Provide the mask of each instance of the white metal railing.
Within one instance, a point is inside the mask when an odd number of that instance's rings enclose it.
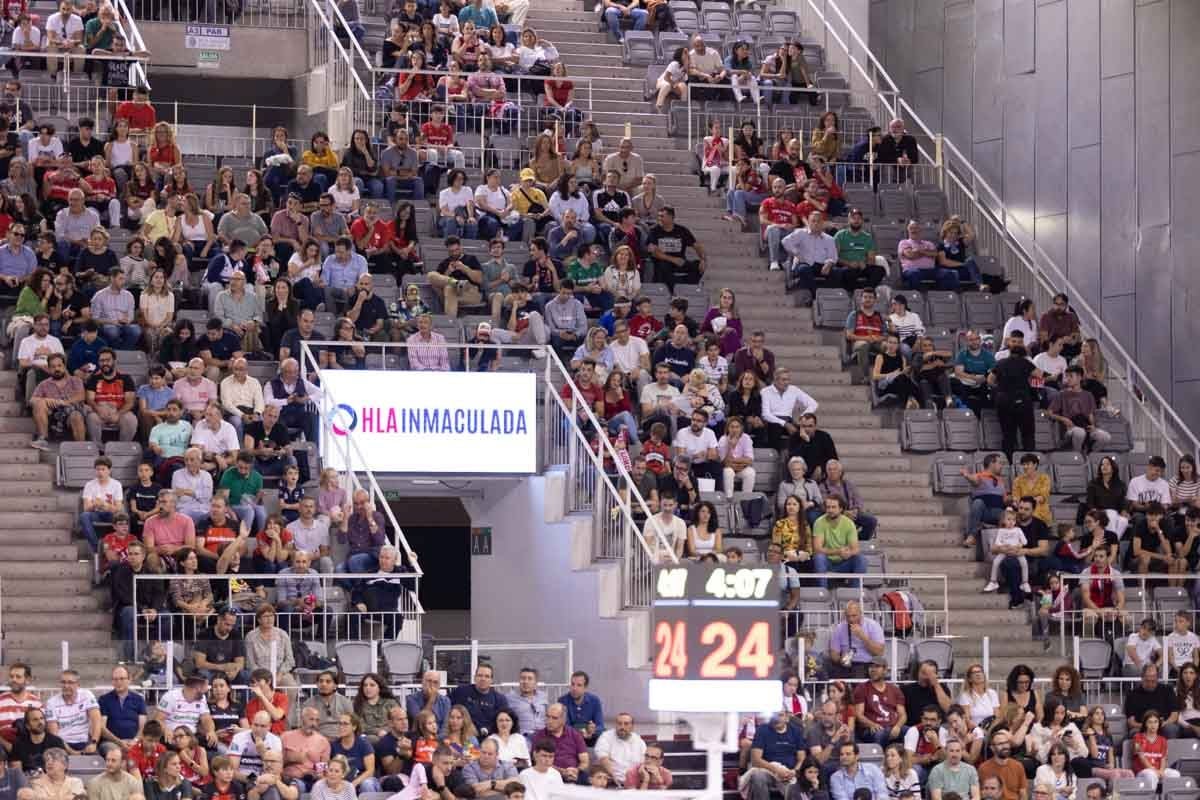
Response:
[[[401,594],[400,607],[394,612],[372,611],[362,612],[350,605],[346,592],[335,584],[378,578],[381,573],[319,573],[314,570],[303,578],[317,580],[320,585],[319,608],[312,613],[276,609],[276,628],[299,635],[304,631],[320,640],[372,638],[362,634],[379,626],[387,633],[386,639],[420,643],[423,610],[417,595],[421,573],[417,571],[392,573],[391,577],[412,582]],[[177,644],[189,645],[200,640],[215,619],[172,609],[169,603],[170,583],[199,578],[224,584],[224,590],[214,591],[214,607],[221,605],[236,609],[239,615],[234,630],[243,636],[255,628],[254,608],[239,606],[233,585],[233,581],[245,581],[249,585],[270,584],[273,591],[253,592],[249,602],[266,603],[274,599],[279,583],[289,580],[289,576],[276,573],[230,573],[222,575],[194,575],[146,573],[133,576],[133,608],[138,609],[139,584],[144,598],[147,582],[166,584],[168,603],[157,611],[155,622],[143,621],[140,613],[134,625],[132,645],[135,658],[140,657],[139,642],[152,631]],[[285,655],[272,649],[272,674]]]
[[[926,124],[901,95],[901,91],[834,0],[790,0],[800,13],[803,30],[818,36],[826,50],[828,64],[846,74],[852,86],[868,87],[875,92],[876,102],[867,108],[882,126],[893,118],[904,118],[934,145],[933,153],[926,151],[922,156],[944,168],[941,182],[951,208],[963,215],[979,234],[980,251],[994,256],[1005,266],[1018,267],[1016,282],[1041,308],[1048,308],[1055,292],[1068,292],[1084,333],[1098,339],[1111,370],[1108,388],[1112,402],[1127,411],[1137,437],[1145,442],[1148,451],[1163,455],[1173,465],[1184,452],[1200,456],[1200,437],[1182,420],[1080,292],[1013,213],[1008,210],[1000,196],[955,144]]]
[[[83,113],[88,113],[91,94],[108,99],[110,90],[117,95],[131,92],[133,87],[97,87],[83,70],[85,62],[129,62],[134,84],[150,88],[144,69],[150,61],[150,56],[132,54],[120,55],[89,53],[40,51],[32,52],[0,47],[0,56],[6,60],[14,58],[61,62],[57,67],[63,76],[61,82],[53,84],[30,84],[29,89],[39,85],[54,93],[48,96],[53,98],[64,97],[73,99]],[[79,92],[89,92],[83,99],[79,97]],[[22,99],[28,101],[31,97],[22,95]],[[135,32],[136,28],[130,28],[130,32]]]
[[[1142,620],[1151,619],[1155,621],[1161,638],[1172,630],[1174,615],[1181,608],[1189,613],[1193,630],[1199,615],[1193,600],[1194,593],[1200,586],[1200,573],[1120,573],[1119,578],[1123,586],[1123,602],[1120,608],[1110,610],[1107,616],[1083,608],[1083,583],[1093,577],[1086,570],[1078,574],[1061,574],[1062,585],[1078,600],[1072,608],[1056,616],[1060,654],[1066,657],[1073,636],[1081,635],[1087,638],[1100,638],[1106,626],[1113,623],[1112,629],[1124,632],[1126,637],[1136,633]],[[1120,657],[1124,654],[1125,639],[1113,640],[1114,648]],[[1155,596],[1159,587],[1166,589],[1163,600]]]
[[[348,143],[360,111],[372,102],[373,96],[359,75],[358,56],[362,51],[354,37],[349,37],[353,49],[349,53],[338,37],[327,13],[330,9],[340,15],[335,5],[324,0],[307,0],[307,16],[310,78],[320,81],[322,93],[311,112],[327,114],[327,128],[331,141],[338,146]]]
[[[541,373],[542,389],[544,464],[565,467],[567,513],[591,512],[596,523],[594,534],[612,545],[601,557],[623,560],[623,606],[630,608],[649,608],[652,598],[652,574],[656,553],[669,553],[667,560],[675,564],[674,542],[668,542],[661,524],[654,520],[645,499],[638,490],[607,432],[579,391],[571,375],[552,348],[534,345],[487,345],[446,342],[454,368],[472,369],[470,360],[458,357],[463,350],[477,353],[484,350],[525,354],[535,359],[529,363],[533,371]],[[356,431],[338,438],[347,448],[347,463],[359,463],[376,497],[383,496],[358,446]],[[359,343],[368,354],[380,352],[385,369],[389,357],[407,352],[407,343]],[[303,345],[302,371],[311,368],[312,353],[307,343]],[[345,342],[313,342],[314,347],[345,346]],[[337,404],[325,393],[321,402],[330,409]],[[643,529],[651,536],[653,544],[644,540]],[[566,398],[554,387],[562,385]],[[326,415],[322,413],[322,425],[327,424]]]
[[[117,12],[116,17],[116,22],[118,29],[124,36],[128,49],[132,52],[149,52],[144,39],[137,25],[136,18],[129,8],[125,0],[115,0],[114,5]],[[147,88],[151,88],[143,63],[136,63],[133,68],[135,78],[137,83]]]
[[[355,434],[344,436],[328,436],[325,429],[330,423],[328,411],[338,405],[327,388],[323,388],[320,399],[319,423],[322,429],[322,438],[335,439],[343,444],[343,464],[347,465],[346,474],[351,484],[351,491],[367,491],[376,510],[381,510],[394,533],[392,544],[406,556],[418,576],[423,574],[416,554],[410,546],[383,490],[379,485],[367,460],[363,455]],[[301,343],[301,379],[306,380],[310,370],[318,383],[322,383],[319,361],[309,345],[324,346],[335,346],[334,342],[305,341]],[[360,470],[365,478],[365,484],[359,476]]]
[[[213,26],[251,26],[259,28],[301,29],[305,24],[303,0],[242,0],[239,11],[234,15],[227,10],[226,0],[176,0],[172,3],[161,0],[123,0],[131,5],[138,18],[145,21],[190,23]]]
[[[845,604],[852,601],[859,602],[865,616],[878,621],[888,636],[897,631],[900,635],[922,638],[951,637],[948,579],[945,574],[865,573],[831,573],[825,574],[799,573],[796,577],[800,584],[802,593],[799,607],[793,609],[781,608],[781,619],[790,635],[831,627],[843,618]],[[921,607],[912,606],[904,610],[894,609],[880,599],[883,593],[896,591],[915,596]],[[825,589],[825,582],[838,582],[842,588],[826,589],[827,595],[813,590]]]

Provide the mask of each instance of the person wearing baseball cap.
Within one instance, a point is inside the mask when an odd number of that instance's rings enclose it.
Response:
[[[549,202],[543,190],[536,185],[536,173],[532,168],[526,167],[519,173],[520,181],[510,187],[511,193],[511,200],[514,210],[524,218],[534,220],[536,233],[540,234],[552,219],[549,212]]]
[[[838,257],[838,265],[844,269],[843,278],[843,286],[849,293],[860,287],[876,287],[886,278],[886,270],[876,264],[877,247],[873,234],[865,228],[863,212],[858,207],[849,210],[848,225],[833,235]]]
[[[489,321],[480,321],[477,326],[475,332],[467,342],[466,361],[471,371],[496,371],[499,367],[501,353],[498,348],[491,347],[493,327]],[[474,348],[469,345],[481,345]]]

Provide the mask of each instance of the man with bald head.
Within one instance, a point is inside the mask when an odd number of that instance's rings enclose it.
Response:
[[[548,707],[546,714],[546,727],[534,734],[532,738],[535,742],[544,738],[549,740],[555,748],[553,766],[561,775],[564,782],[574,784],[582,773],[586,773],[590,764],[590,758],[586,743],[579,732],[566,724],[566,709],[561,703],[554,703]]]
[[[318,401],[321,393],[319,388],[300,376],[300,365],[295,357],[287,357],[281,361],[279,374],[264,387],[264,404],[277,406],[280,410],[280,421],[289,428],[299,428],[304,431],[307,441],[315,442],[317,438],[317,428],[318,416],[312,405]],[[301,316],[307,315],[311,317],[311,312],[305,310]],[[300,356],[300,350],[298,346],[294,354]]]
[[[440,673],[435,670],[428,670],[423,674],[421,690],[407,695],[405,702],[407,712],[410,720],[415,720],[421,711],[428,710],[433,713],[438,722],[439,731],[444,730],[446,720],[452,704],[448,696],[441,692],[441,682]]]
[[[285,731],[280,738],[283,745],[284,773],[287,777],[297,780],[302,780],[310,786],[319,779],[322,766],[329,761],[331,751],[330,740],[321,734],[319,729],[321,714],[317,708],[307,704],[300,712],[300,728]]]
[[[475,798],[483,798],[503,796],[505,788],[511,783],[519,783],[516,770],[511,763],[499,762],[499,745],[497,740],[489,738],[480,743],[478,759],[470,762],[463,769],[462,776],[464,783],[471,786]]]
[[[243,438],[246,427],[260,418],[263,412],[265,403],[262,387],[259,381],[248,373],[248,363],[246,357],[237,356],[231,360],[231,374],[223,379],[220,384],[220,401],[222,409],[233,426],[240,442]]]
[[[845,618],[832,629],[830,637],[829,658],[835,676],[845,678],[863,678],[867,676],[867,667],[875,657],[884,655],[885,647],[883,630],[877,621],[864,617],[861,605],[856,601],[849,601],[845,607]]]
[[[283,746],[279,737],[270,730],[272,721],[269,713],[263,710],[255,713],[249,730],[242,731],[234,735],[227,754],[233,763],[238,780],[249,782],[263,770],[263,755],[269,751],[283,753]]]

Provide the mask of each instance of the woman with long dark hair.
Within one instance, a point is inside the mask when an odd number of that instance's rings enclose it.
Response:
[[[417,213],[412,203],[406,202],[396,204],[396,213],[392,220],[392,227],[394,231],[390,245],[396,266],[396,278],[402,278],[406,275],[419,275],[425,268],[425,264],[421,259],[421,248],[417,231]]]

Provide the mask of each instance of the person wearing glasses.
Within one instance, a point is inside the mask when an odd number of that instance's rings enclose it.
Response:
[[[45,708],[48,733],[59,737],[66,743],[66,750],[71,754],[90,754],[96,752],[100,740],[102,720],[97,700],[91,691],[80,688],[79,673],[73,670],[64,670],[60,677],[61,693],[47,700]]]
[[[646,174],[642,157],[633,151],[633,143],[631,138],[623,138],[620,142],[617,152],[606,157],[601,168],[605,174],[615,170],[619,175],[619,188],[627,192],[632,192],[640,187]]]

